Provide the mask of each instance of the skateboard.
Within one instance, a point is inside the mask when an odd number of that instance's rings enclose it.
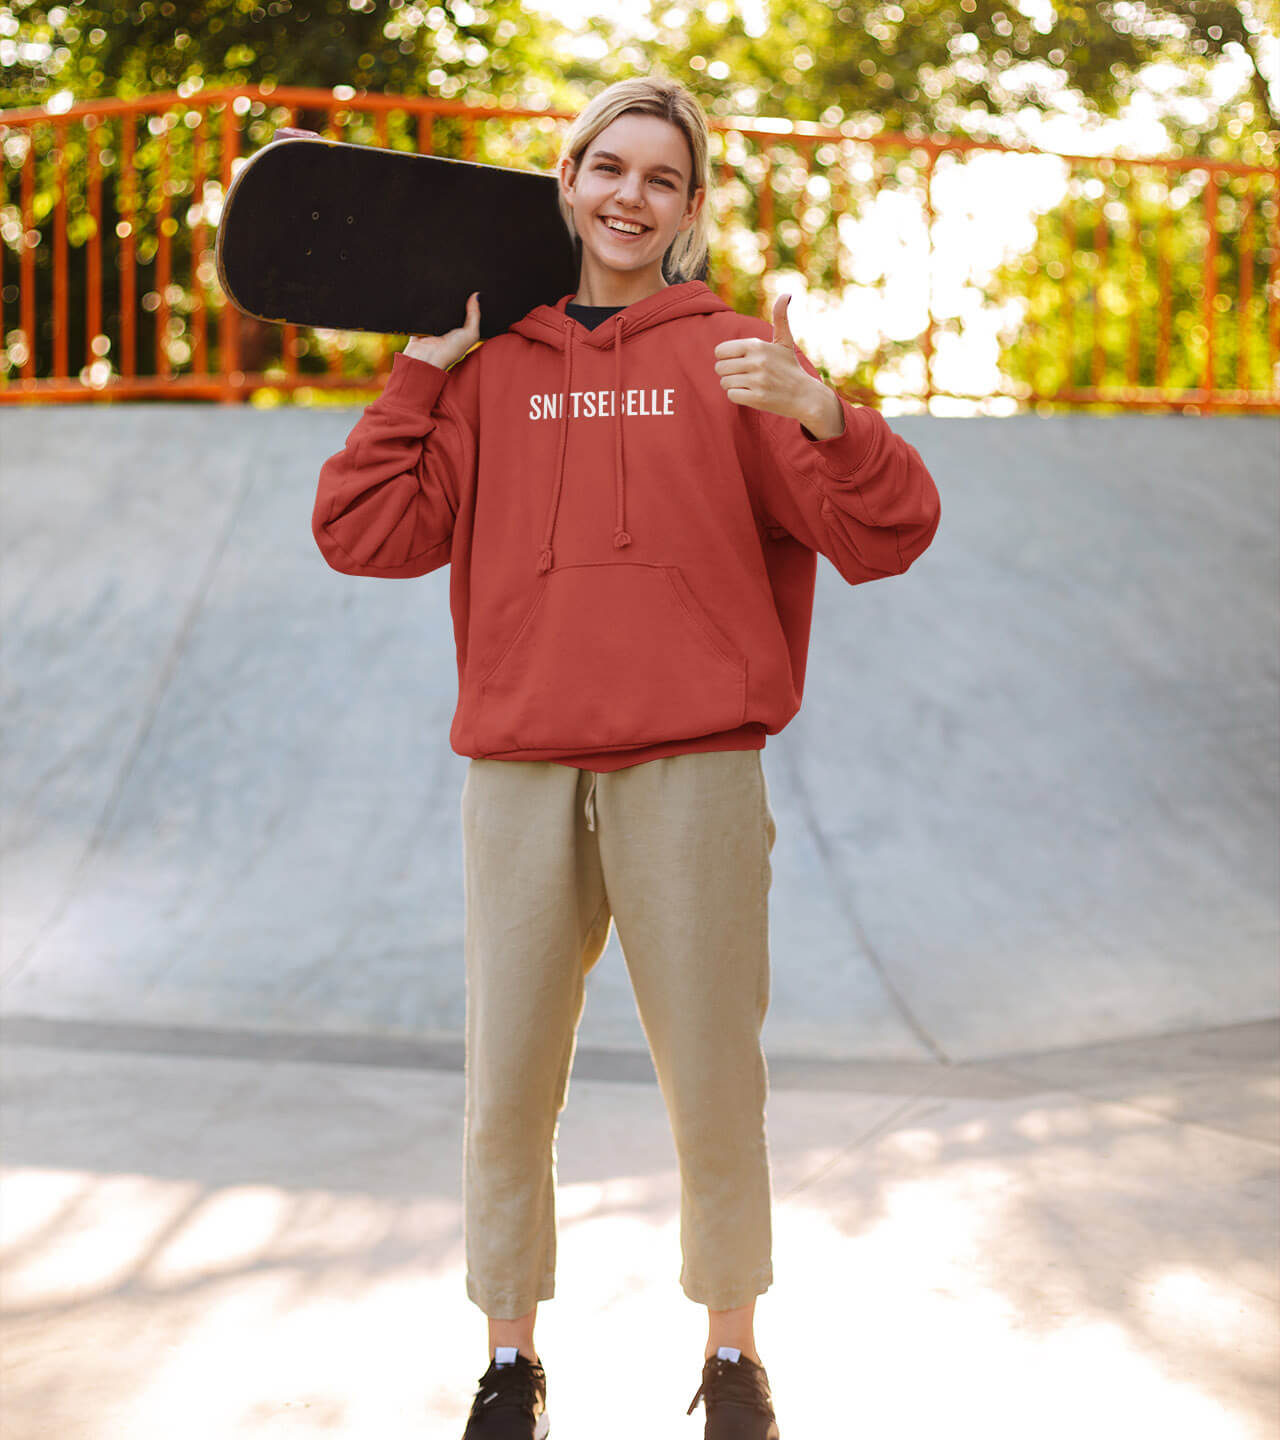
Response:
[[[559,215],[556,175],[341,142],[295,132],[273,140],[246,161],[228,188],[217,231],[215,253],[218,282],[235,308],[261,320],[312,327],[392,334],[439,335],[464,324],[468,294],[481,290],[480,339],[501,333],[539,304],[552,304],[578,287],[579,249]]]

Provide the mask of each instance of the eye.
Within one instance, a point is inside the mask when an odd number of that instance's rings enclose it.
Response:
[[[608,162],[598,162],[594,168],[617,171],[617,167]],[[674,185],[669,181],[661,177],[655,177],[657,183],[662,184],[668,188],[675,189]]]

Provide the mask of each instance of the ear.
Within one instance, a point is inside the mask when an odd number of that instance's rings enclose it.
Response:
[[[704,187],[699,187],[695,192],[692,200],[678,227],[678,231],[683,231],[693,224],[705,201],[705,191]]]

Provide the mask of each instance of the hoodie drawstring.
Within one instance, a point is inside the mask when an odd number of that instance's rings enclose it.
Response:
[[[632,543],[632,538],[625,528],[625,488],[622,445],[621,407],[623,400],[621,360],[622,342],[622,317],[619,313],[615,318],[615,379],[614,404],[615,458],[616,508],[616,526],[613,543],[615,548],[623,548]]]
[[[566,315],[565,319],[566,341],[564,349],[564,360],[559,448],[556,477],[536,573],[543,574],[551,568],[553,558],[552,542],[564,474],[564,461],[567,443],[568,413],[568,403],[571,385],[573,337],[574,320]]]
[[[568,415],[572,373],[572,354],[577,322],[566,314],[560,433],[557,473],[536,572],[544,575],[553,565],[552,543],[563,484],[568,425]],[[622,391],[621,352],[622,346],[622,316],[614,316],[615,380],[613,417],[615,442],[615,492],[616,502],[614,548],[621,549],[632,543],[632,537],[625,528],[625,475],[623,459],[621,417]]]

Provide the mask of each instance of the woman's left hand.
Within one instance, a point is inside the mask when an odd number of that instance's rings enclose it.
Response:
[[[795,355],[795,343],[788,325],[786,311],[790,296],[782,295],[776,300],[772,313],[773,337],[770,342],[753,336],[723,341],[714,347],[715,367],[727,396],[731,402],[803,421],[815,411],[815,385],[827,389],[802,368]]]

